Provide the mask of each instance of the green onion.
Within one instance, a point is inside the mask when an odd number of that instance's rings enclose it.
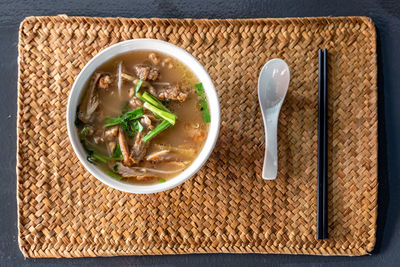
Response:
[[[107,163],[108,157],[106,157],[97,153],[94,151],[93,152],[92,157],[95,159],[104,163]]]
[[[85,136],[87,131],[89,130],[89,127],[87,126],[85,126],[81,131],[79,134],[80,139],[84,139]]]
[[[123,160],[123,157],[121,156],[119,157],[107,157],[107,160],[110,161],[119,161]]]
[[[139,97],[139,93],[137,96],[142,100],[145,102],[147,102],[152,105],[158,108],[159,109],[164,110],[162,111],[170,112],[158,99],[151,94],[147,92],[144,92],[142,96],[141,94]]]
[[[141,78],[136,86],[135,90],[135,94],[137,94],[140,89],[141,85],[142,86],[143,81]]]
[[[120,147],[119,143],[118,145],[117,143],[116,146],[113,152],[113,157],[120,157],[122,154]]]
[[[123,178],[121,176],[111,171],[106,171],[106,174],[118,180],[120,180]]]
[[[95,165],[96,165],[96,163],[92,157],[92,156],[88,154],[87,157],[87,161]]]
[[[174,125],[177,118],[177,116],[171,113],[160,109],[154,106],[147,102],[144,103],[144,108],[148,109],[156,115],[157,115],[166,120],[173,125]]]
[[[211,119],[210,120],[210,115],[208,106],[206,98],[204,89],[202,83],[199,83],[195,85],[195,87],[196,91],[200,97],[201,98],[200,103],[203,117],[203,121],[206,123],[210,123]]]
[[[138,121],[137,120],[138,130],[140,133],[142,132],[144,128],[142,124]]]
[[[145,142],[146,142],[154,137],[158,134],[166,129],[171,125],[168,121],[164,120],[156,127],[145,136],[141,139]]]
[[[128,121],[137,119],[144,115],[144,111],[143,108],[139,108],[132,111],[127,112],[117,117],[110,117],[106,119],[104,126],[107,127],[114,126],[119,124],[123,124]]]
[[[121,76],[122,78],[132,81],[136,80],[137,79],[132,76],[124,73],[122,73]]]
[[[166,179],[162,178],[159,178],[158,181],[159,183],[163,183],[166,182]]]

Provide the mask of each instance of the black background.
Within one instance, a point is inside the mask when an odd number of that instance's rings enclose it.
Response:
[[[259,1],[211,0],[189,1],[159,0],[130,1],[126,0],[90,1],[83,0],[77,1],[17,1],[0,1],[0,165],[0,266],[61,266],[68,265],[125,266],[129,265],[162,266],[249,266],[272,265],[317,266],[325,264],[329,266],[400,266],[400,220],[399,195],[400,183],[399,178],[400,166],[399,157],[400,105],[395,103],[400,100],[400,0],[337,0],[281,0]],[[321,16],[348,16],[361,15],[371,17],[376,24],[378,35],[379,91],[378,109],[379,117],[379,207],[377,244],[372,256],[352,257],[333,257],[280,255],[238,254],[151,256],[131,256],[102,258],[60,259],[25,259],[19,250],[17,236],[16,173],[16,124],[17,72],[17,44],[19,23],[27,16],[48,15],[66,14],[71,16],[144,17],[181,18],[255,18]]]

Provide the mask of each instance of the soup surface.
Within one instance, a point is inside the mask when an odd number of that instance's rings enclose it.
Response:
[[[77,113],[76,126],[81,142],[87,153],[87,160],[96,165],[112,177],[129,182],[143,184],[164,182],[185,170],[193,161],[201,150],[203,146],[208,133],[208,124],[210,120],[208,106],[202,85],[188,68],[177,60],[167,55],[152,51],[135,51],[117,56],[101,66],[93,73],[82,94]]]

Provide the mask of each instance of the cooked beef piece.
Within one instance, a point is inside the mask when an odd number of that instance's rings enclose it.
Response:
[[[152,161],[156,162],[161,161],[166,161],[174,159],[169,150],[162,150],[160,151],[154,152],[147,156],[146,159],[148,161]]]
[[[159,74],[159,72],[158,68],[157,68],[142,64],[139,64],[135,66],[136,72],[138,77],[144,81],[154,81],[158,78]]]
[[[135,96],[133,96],[129,102],[130,106],[134,109],[137,109],[142,107],[143,105],[142,101],[137,97]]]
[[[177,100],[181,102],[184,102],[186,99],[188,95],[180,86],[176,85],[172,85],[158,90],[157,92],[158,94],[158,98],[162,100],[170,99],[171,100]]]
[[[190,123],[191,124],[186,124],[184,128],[185,130],[186,135],[196,143],[200,143],[204,141],[205,140],[207,136],[207,132],[204,130],[199,128],[196,124]]]
[[[98,87],[102,89],[108,89],[108,88],[112,82],[112,78],[110,74],[106,73],[103,73],[100,78],[98,82]]]
[[[107,73],[98,72],[93,75],[91,80],[90,85],[83,98],[81,103],[79,107],[78,118],[85,123],[88,123],[91,119],[99,104],[98,88],[106,89],[111,83],[111,75]]]
[[[104,139],[103,138],[99,136],[95,136],[94,138],[93,136],[93,141],[97,144],[104,142]]]
[[[110,127],[105,131],[104,138],[105,140],[110,141],[114,140],[117,137],[118,133],[118,126],[112,126],[114,127]]]
[[[148,131],[154,129],[154,126],[152,124],[152,120],[150,116],[151,115],[143,115],[141,119],[140,118],[140,122],[147,132]]]
[[[112,141],[107,143],[107,148],[110,156],[112,156],[116,146],[116,142]]]
[[[130,156],[131,160],[135,163],[137,163],[141,161],[145,155],[146,153],[147,148],[149,144],[149,142],[145,142],[141,139],[145,136],[144,132],[137,132],[135,137],[134,144],[133,144]]]
[[[127,167],[120,163],[116,163],[117,167],[117,173],[121,175],[122,177],[127,178],[134,178],[139,181],[141,181],[150,180],[154,178],[154,173],[149,172],[148,173],[146,168],[136,167]]]
[[[124,165],[129,166],[133,165],[132,164],[131,160],[129,156],[129,150],[125,136],[121,128],[119,128],[118,135],[118,139],[120,148],[122,153]]]
[[[99,104],[99,97],[96,84],[97,84],[102,74],[100,73],[95,73],[92,78],[88,89],[85,94],[79,107],[78,118],[85,123],[89,122],[93,114],[97,108]]]
[[[150,53],[149,55],[149,59],[151,60],[154,65],[158,65],[160,63],[160,59],[158,57],[155,53]]]

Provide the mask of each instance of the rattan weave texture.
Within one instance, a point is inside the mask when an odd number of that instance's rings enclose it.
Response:
[[[72,257],[146,254],[225,253],[266,253],[352,255],[366,254],[374,248],[377,211],[377,69],[375,28],[371,20],[363,17],[218,20],[97,18],[56,16],[52,17],[28,17],[20,26],[19,43],[17,189],[20,249],[26,257]],[[68,139],[65,116],[68,95],[75,78],[84,65],[98,52],[114,43],[133,38],[157,38],[176,44],[192,54],[203,64],[213,80],[220,98],[222,118],[219,140],[208,162],[194,177],[175,189],[152,195],[135,195],[120,192],[104,185],[86,172],[74,154]],[[291,71],[291,82],[279,121],[279,172],[276,181],[263,181],[261,176],[264,142],[264,133],[257,97],[257,76],[263,64],[273,57],[280,57],[287,61]],[[329,240],[317,242],[316,235],[318,60],[317,49],[324,47],[329,50]]]

